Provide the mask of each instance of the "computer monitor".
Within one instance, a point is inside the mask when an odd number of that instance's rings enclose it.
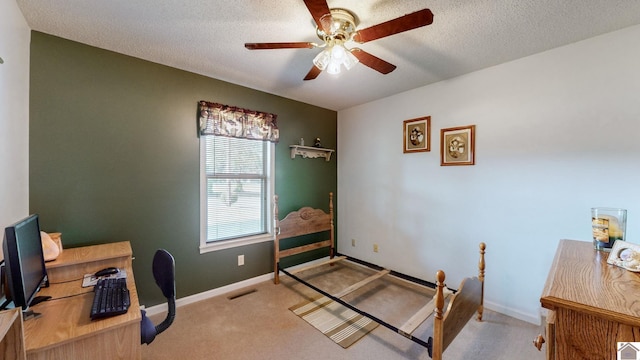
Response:
[[[48,297],[35,297],[42,286],[48,286],[48,281],[41,239],[38,214],[34,214],[12,225],[5,228],[3,247],[6,277],[8,288],[7,298],[13,301],[15,308],[21,307],[24,313],[32,305]]]

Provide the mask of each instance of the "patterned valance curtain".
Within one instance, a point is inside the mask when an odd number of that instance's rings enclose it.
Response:
[[[259,140],[265,140],[278,143],[279,139],[279,132],[276,121],[277,115],[273,114],[249,110],[236,107],[203,101],[199,101],[199,132],[201,136],[206,135],[216,135]]]

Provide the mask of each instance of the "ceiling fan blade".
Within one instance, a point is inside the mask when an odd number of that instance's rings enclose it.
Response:
[[[312,16],[317,26],[321,29],[327,34],[329,34],[331,29],[332,18],[331,13],[326,0],[304,0],[305,4]]]
[[[309,42],[280,42],[276,43],[245,43],[245,47],[250,50],[278,49],[301,48],[313,48],[317,46],[316,44]]]
[[[364,65],[369,67],[383,74],[387,74],[391,72],[396,69],[396,66],[385,61],[373,55],[358,48],[354,48],[350,50],[353,55]]]
[[[313,66],[309,72],[305,77],[304,80],[310,80],[314,79],[320,74],[322,70],[320,70],[317,66],[313,65]]]
[[[406,31],[431,24],[433,21],[433,13],[428,9],[424,9],[413,13],[408,14],[392,20],[357,31],[353,38],[355,42],[363,43],[381,38]]]

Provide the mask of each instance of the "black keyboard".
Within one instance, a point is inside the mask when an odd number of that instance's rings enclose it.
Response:
[[[130,305],[129,291],[126,284],[126,278],[107,278],[103,279],[99,279],[94,288],[94,297],[90,315],[92,320],[126,313]]]

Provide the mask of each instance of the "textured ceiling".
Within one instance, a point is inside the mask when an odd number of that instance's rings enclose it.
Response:
[[[434,14],[434,24],[359,45],[364,50],[397,66],[396,71],[383,75],[361,64],[339,75],[321,74],[315,80],[303,81],[319,49],[248,50],[243,47],[245,42],[318,42],[312,18],[302,0],[16,0],[31,29],[267,92],[334,110],[339,110],[450,78],[640,23],[640,1],[634,0],[361,0],[328,0],[329,7],[347,9],[355,13],[360,21],[359,30],[428,7]]]

